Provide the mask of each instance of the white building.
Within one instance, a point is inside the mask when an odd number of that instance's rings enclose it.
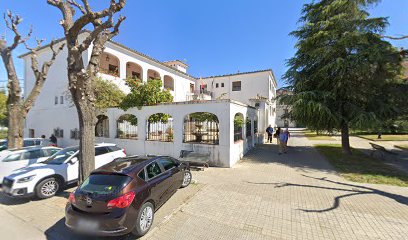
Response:
[[[117,84],[123,92],[130,92],[124,81],[128,76],[146,81],[153,78],[162,80],[164,88],[169,89],[174,97],[174,103],[169,103],[129,110],[125,112],[119,109],[108,109],[99,115],[96,130],[97,142],[113,142],[126,149],[128,154],[160,154],[178,157],[182,149],[210,155],[211,163],[216,166],[231,167],[253,146],[264,141],[264,129],[270,124],[275,125],[275,103],[272,99],[276,96],[276,81],[271,70],[260,71],[197,79],[187,73],[188,65],[178,60],[161,62],[111,40],[107,45],[101,57],[100,77]],[[25,126],[25,133],[27,137],[49,136],[53,133],[58,137],[58,145],[64,147],[78,144],[78,119],[76,109],[69,100],[67,72],[67,48],[63,49],[50,69],[47,80],[34,106],[28,114]],[[30,52],[21,56],[25,64],[25,93],[30,91],[35,80],[30,67]],[[164,113],[170,115],[168,122],[154,123],[147,120],[155,113]],[[198,122],[194,116],[195,112],[206,112],[215,115],[215,120]],[[50,58],[51,50],[46,46],[39,51],[38,57],[40,64]],[[84,52],[84,61],[89,62],[91,50]],[[234,125],[234,118],[242,118],[241,124]],[[129,119],[137,119],[136,125]],[[60,45],[65,39],[60,39]]]

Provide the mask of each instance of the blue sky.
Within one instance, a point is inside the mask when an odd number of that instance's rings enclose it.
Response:
[[[129,0],[122,14],[128,17],[122,26],[120,35],[114,39],[121,43],[162,61],[177,59],[184,60],[190,65],[189,73],[197,77],[248,71],[272,68],[278,81],[279,87],[283,85],[281,78],[286,69],[284,61],[294,55],[295,39],[287,34],[296,28],[302,6],[311,0],[204,0],[144,0]],[[8,9],[24,17],[24,21],[21,25],[21,32],[26,32],[31,23],[34,27],[34,35],[49,40],[63,36],[62,29],[58,22],[61,17],[58,10],[46,4],[46,0],[0,0],[0,13]],[[408,34],[408,0],[381,0],[383,1],[369,10],[375,16],[382,16],[389,17],[390,25],[387,30],[389,35]],[[6,78],[6,74],[2,64],[0,64],[0,86]],[[392,42],[395,46],[408,47],[408,40]],[[110,1],[90,0],[97,10],[102,4]],[[16,61],[19,75],[23,76],[22,61]],[[15,56],[25,52],[25,48],[17,48]],[[1,21],[0,32],[4,33],[4,25]]]

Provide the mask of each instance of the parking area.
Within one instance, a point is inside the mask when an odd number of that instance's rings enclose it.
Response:
[[[349,182],[338,176],[329,164],[311,147],[311,143],[300,134],[294,133],[290,141],[289,154],[277,155],[276,144],[261,145],[252,150],[245,158],[232,169],[220,168],[210,168],[200,172],[193,172],[194,183],[185,189],[181,189],[157,212],[153,228],[143,239],[322,239],[405,239],[408,234],[408,188],[379,185],[361,184]],[[39,201],[15,201],[0,194],[0,221],[13,222],[13,224],[0,224],[0,232],[16,234],[9,239],[67,239],[78,238],[64,227],[64,208],[69,190],[51,199]],[[130,235],[121,239],[133,239]],[[18,226],[23,230],[15,231]],[[3,219],[10,217],[10,221]]]

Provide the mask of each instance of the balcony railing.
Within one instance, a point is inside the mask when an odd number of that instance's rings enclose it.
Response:
[[[187,101],[207,100],[212,100],[212,92],[205,90],[195,90],[194,92],[190,93],[188,93],[186,97]]]

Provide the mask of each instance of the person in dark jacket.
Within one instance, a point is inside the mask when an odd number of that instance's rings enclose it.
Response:
[[[272,143],[273,132],[273,128],[271,126],[270,124],[266,130],[266,132],[268,136],[267,142],[270,141],[268,142]]]
[[[51,145],[57,146],[57,139],[54,134],[52,134],[49,139],[51,140],[49,141],[53,144]]]
[[[281,128],[279,126],[276,131],[274,136],[277,138],[277,144],[279,147],[280,141],[279,136],[281,132]]]

